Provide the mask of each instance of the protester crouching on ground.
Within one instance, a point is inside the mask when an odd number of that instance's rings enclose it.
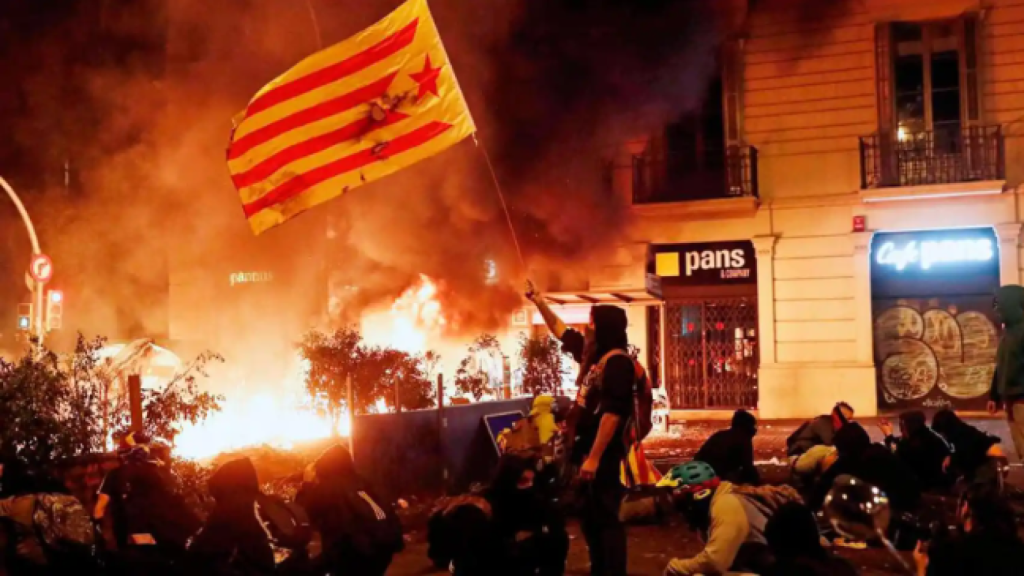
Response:
[[[757,433],[757,419],[746,410],[739,410],[734,413],[730,428],[713,433],[705,442],[694,456],[694,460],[708,463],[721,479],[736,484],[760,484],[760,476],[754,463],[753,440]]]
[[[205,524],[189,545],[190,563],[198,574],[250,574],[255,576],[274,574],[275,560],[268,533],[257,516],[257,497],[261,494],[255,468],[249,458],[241,458],[226,463],[213,473],[208,482],[209,494],[217,501]]]
[[[1005,462],[1005,454],[1002,449],[999,438],[986,433],[960,419],[951,409],[939,410],[933,417],[932,429],[939,434],[951,445],[952,451],[947,468],[947,473],[969,484],[982,484],[1000,491],[1002,486],[1002,466]]]
[[[800,502],[791,502],[781,506],[772,516],[765,527],[765,537],[774,557],[774,562],[763,576],[856,576],[857,570],[850,562],[832,553],[823,546],[817,522],[811,509]]]
[[[959,508],[956,534],[938,536],[935,541],[920,543],[914,554],[914,558],[918,576],[962,576],[966,574],[974,574],[988,576],[1016,576],[1024,574],[1024,544],[1018,535],[1015,516],[1005,499],[987,487],[976,485],[969,489]]]
[[[998,289],[994,303],[994,307],[1003,324],[1003,330],[996,357],[996,369],[993,376],[988,405],[988,411],[994,415],[1000,409],[1005,410],[1011,437],[1018,457],[1024,461],[1024,287],[1017,285],[1007,285]]]
[[[93,516],[103,527],[104,540],[112,574],[171,574],[180,569],[180,564],[184,561],[187,540],[201,528],[201,522],[174,489],[165,463],[153,455],[147,438],[138,434],[128,434],[122,438],[119,450],[120,466],[108,472],[100,486]]]
[[[428,521],[428,556],[437,569],[449,571],[453,576],[474,576],[496,572],[496,559],[501,557],[502,552],[493,519],[493,511],[489,501],[478,494],[467,494],[448,499],[442,499]]]
[[[339,445],[335,445],[324,452],[311,467],[311,471],[295,501],[307,511],[311,525],[320,533],[322,545],[321,561],[325,572],[358,576],[381,576],[386,573],[394,555],[404,548],[401,525],[392,506],[377,496],[367,480],[357,473],[350,451]]]
[[[854,419],[854,409],[845,402],[839,402],[834,407],[830,414],[817,417],[806,422],[802,425],[787,438],[787,451],[792,463],[792,468],[797,480],[810,484],[823,470],[822,464],[834,454],[834,436],[842,427]]]
[[[849,423],[836,433],[835,440],[837,459],[821,476],[811,492],[808,504],[815,509],[820,509],[825,498],[837,478],[842,475],[849,475],[875,486],[887,494],[892,510],[897,513],[912,512],[916,510],[920,501],[920,491],[919,484],[912,471],[887,448],[877,443],[872,443],[868,434],[859,423]]]
[[[535,483],[539,461],[535,458],[511,454],[507,454],[501,458],[494,480],[484,494],[493,511],[494,535],[501,541],[497,548],[503,552],[500,557],[492,559],[491,573],[504,573],[518,575],[560,576],[564,573],[569,541],[564,522],[558,512]]]
[[[951,484],[951,479],[945,469],[947,459],[951,454],[949,446],[942,438],[928,427],[925,413],[917,410],[900,413],[899,420],[900,436],[898,440],[893,434],[893,425],[886,420],[879,422],[879,430],[884,434],[886,446],[911,470],[919,481],[922,490],[947,490]]]
[[[710,466],[703,462],[693,461],[675,467],[658,485],[673,487],[675,501],[690,527],[702,533],[706,543],[703,550],[692,558],[671,560],[663,573],[669,576],[720,575],[732,571],[762,574],[772,566],[773,559],[765,537],[765,528],[772,515],[784,504],[801,500],[795,490],[788,486],[743,486],[721,481]]]
[[[551,311],[532,283],[528,283],[526,296],[535,304],[554,335],[562,342],[564,350],[580,363],[579,391],[574,409],[567,422],[572,439],[571,456],[574,462],[580,463],[580,518],[591,561],[591,574],[595,576],[625,576],[627,564],[627,541],[625,527],[620,519],[619,513],[624,491],[620,478],[621,465],[627,454],[625,430],[634,408],[633,389],[637,376],[635,365],[626,352],[628,341],[626,333],[627,321],[625,310],[612,306],[599,305],[592,307],[587,337],[569,328]]]

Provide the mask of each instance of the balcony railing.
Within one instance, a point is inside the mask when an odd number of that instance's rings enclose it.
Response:
[[[1000,125],[909,133],[882,132],[860,138],[862,189],[908,186],[921,186],[1005,179],[1004,139]]]
[[[633,157],[633,203],[637,204],[717,199],[740,197],[758,197],[757,178],[757,149],[750,146],[731,146],[722,151],[699,154],[689,151],[674,151],[664,154],[645,153]]]

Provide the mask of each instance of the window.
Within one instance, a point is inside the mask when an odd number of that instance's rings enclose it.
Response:
[[[914,140],[926,133],[932,133],[935,146],[942,147],[943,143],[950,144],[960,138],[966,125],[976,124],[980,116],[977,83],[976,23],[972,16],[961,19],[920,23],[899,22],[886,25],[879,32],[879,52],[880,130],[893,130],[900,141]],[[891,95],[889,89],[891,73]]]

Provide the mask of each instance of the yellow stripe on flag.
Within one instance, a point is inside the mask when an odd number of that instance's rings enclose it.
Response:
[[[307,58],[260,90],[236,120],[228,150],[228,168],[253,232],[257,234],[363,184],[370,183],[447,149],[475,132],[475,126],[425,0],[409,0],[386,17],[364,31]]]

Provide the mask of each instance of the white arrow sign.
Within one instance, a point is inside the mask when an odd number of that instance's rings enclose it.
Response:
[[[52,262],[49,257],[44,254],[37,254],[32,257],[29,269],[29,273],[36,282],[42,283],[46,283],[52,278],[53,270]]]

